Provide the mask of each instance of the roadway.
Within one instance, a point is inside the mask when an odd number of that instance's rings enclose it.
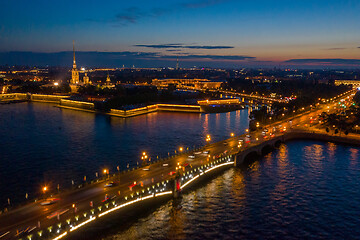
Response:
[[[174,177],[168,174],[175,170],[176,166],[180,165],[189,164],[194,168],[198,167],[217,157],[236,153],[241,150],[261,143],[269,137],[283,134],[282,131],[292,128],[310,126],[310,121],[314,120],[318,115],[324,111],[335,112],[336,103],[317,106],[317,108],[309,112],[305,112],[293,118],[273,123],[265,127],[270,130],[265,138],[261,130],[252,132],[249,139],[244,135],[232,137],[223,141],[206,145],[200,150],[181,154],[161,162],[158,162],[150,165],[150,170],[145,170],[141,168],[118,175],[110,177],[107,181],[103,181],[92,184],[85,187],[53,196],[61,200],[51,205],[41,206],[40,201],[31,203],[0,215],[0,239],[12,239],[22,237],[28,235],[28,230],[39,231],[39,226],[42,230],[59,222],[58,217],[62,220],[73,218],[76,214],[91,210],[90,201],[94,207],[101,205],[106,196],[118,198],[123,198],[141,189],[145,189],[159,182],[170,180]],[[111,181],[118,182],[117,186],[104,188],[106,183]],[[136,182],[136,187],[131,191],[128,186]],[[238,146],[240,138],[244,142],[240,148]],[[25,230],[22,236],[17,234]],[[187,157],[194,154],[194,159]],[[202,153],[209,150],[209,154]],[[162,166],[165,162],[168,166]],[[197,154],[194,152],[202,152]],[[275,131],[272,130],[276,127]]]

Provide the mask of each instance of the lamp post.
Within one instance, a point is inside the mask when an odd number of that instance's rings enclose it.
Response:
[[[105,176],[105,178],[106,180],[109,176],[109,170],[108,169],[104,169],[103,172]]]
[[[45,185],[42,189],[43,195],[45,199],[46,196],[46,192],[48,189],[47,185],[46,187]]]
[[[146,152],[143,152],[141,158],[141,159],[143,162],[143,164],[146,164],[146,160],[148,159],[148,156]]]

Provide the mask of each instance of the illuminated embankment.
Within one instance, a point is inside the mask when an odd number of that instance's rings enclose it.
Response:
[[[140,115],[158,111],[182,112],[186,112],[199,113],[201,112],[200,106],[194,105],[189,105],[169,104],[157,104],[148,106],[145,107],[128,110],[123,110],[111,109],[109,115],[121,117],[127,118],[125,117],[132,117]]]
[[[63,99],[69,98],[69,96],[65,95],[50,95],[40,94],[20,93],[12,93],[8,94],[0,94],[0,102],[22,101],[36,102],[55,103],[59,103]]]

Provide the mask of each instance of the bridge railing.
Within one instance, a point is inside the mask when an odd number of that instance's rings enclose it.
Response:
[[[56,239],[56,240],[64,238],[68,235],[94,221],[116,211],[139,202],[165,196],[171,197],[173,194],[174,186],[171,182],[171,178],[145,187],[140,189],[134,189],[134,192],[124,197],[117,197],[115,198],[82,211],[76,211],[76,207],[70,210],[72,216],[67,216],[64,220],[62,216],[54,215],[52,221],[50,218],[50,223],[40,229],[37,229],[30,234],[24,235],[20,239]],[[199,180],[201,176],[221,167],[230,166],[234,165],[233,155],[229,155],[206,163],[198,167],[183,172],[179,175],[181,184],[181,190],[189,187],[195,180]]]

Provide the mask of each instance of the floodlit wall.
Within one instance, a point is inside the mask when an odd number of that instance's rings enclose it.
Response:
[[[33,94],[32,95],[31,93],[30,98],[31,101],[44,102],[56,103],[60,103],[60,100],[63,99],[67,98],[70,96],[65,96],[51,95]]]
[[[8,94],[0,94],[0,101],[8,101],[25,100],[29,100],[29,94],[23,93],[12,93]]]
[[[94,103],[93,103],[78,101],[69,100],[65,99],[61,99],[60,101],[60,105],[61,107],[65,107],[78,109],[91,110],[95,110]]]
[[[111,109],[110,114],[110,115],[122,117],[131,117],[149,113],[157,111],[161,111],[182,112],[191,112],[200,113],[200,106],[191,105],[187,105],[167,104],[157,104],[155,105],[151,105],[146,107],[138,108],[130,110],[123,110]]]

